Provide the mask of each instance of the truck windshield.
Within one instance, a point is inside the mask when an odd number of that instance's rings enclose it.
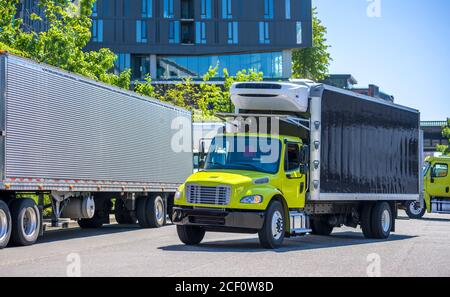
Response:
[[[279,165],[281,146],[280,140],[266,137],[238,136],[221,136],[213,139],[209,151],[205,164],[205,169],[225,169],[244,170],[257,171],[267,173],[274,174],[278,171]]]

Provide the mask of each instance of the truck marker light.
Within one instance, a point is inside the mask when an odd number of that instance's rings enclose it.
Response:
[[[71,184],[69,187],[70,190],[73,190],[74,188],[73,184],[72,186]]]
[[[263,177],[265,178],[259,178],[254,180],[253,183],[254,184],[265,184],[269,183],[269,178],[267,177]]]
[[[11,188],[11,184],[5,184],[5,187],[6,189],[10,189]]]
[[[253,195],[251,196],[247,196],[242,198],[240,202],[246,204],[259,204],[263,202],[263,196],[259,195]]]

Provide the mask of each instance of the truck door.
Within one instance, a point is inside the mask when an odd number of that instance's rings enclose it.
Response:
[[[450,197],[450,176],[448,171],[449,169],[449,164],[445,163],[434,163],[430,171],[430,180],[428,186],[428,193],[433,197]]]
[[[305,179],[306,181],[305,175],[300,172],[300,143],[291,143],[287,142],[285,149],[285,160],[284,165],[285,177],[283,181],[283,193],[288,204],[289,208],[303,208],[305,204],[305,186],[306,188]]]

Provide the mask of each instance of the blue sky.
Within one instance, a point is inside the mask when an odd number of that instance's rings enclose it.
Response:
[[[313,0],[313,6],[317,7],[320,19],[328,29],[328,42],[332,47],[330,51],[334,60],[330,68],[330,73],[351,73],[358,81],[359,85],[367,86],[370,82],[380,86],[382,90],[395,96],[396,103],[420,109],[422,116],[422,120],[444,120],[450,116],[450,0],[380,0],[381,6],[380,17],[368,17],[367,10],[370,4],[369,0]]]

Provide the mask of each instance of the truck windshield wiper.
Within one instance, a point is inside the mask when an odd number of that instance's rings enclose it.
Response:
[[[240,162],[237,162],[233,164],[240,165],[249,167],[253,167],[251,168],[258,170],[256,171],[261,171],[265,172],[266,171],[262,168],[251,163]]]

